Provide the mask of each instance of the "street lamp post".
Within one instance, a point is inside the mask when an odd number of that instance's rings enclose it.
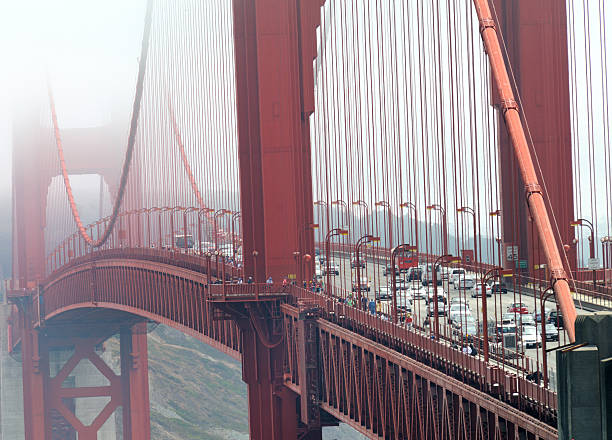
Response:
[[[589,254],[591,259],[595,259],[595,250],[594,233],[594,229],[593,224],[589,221],[585,219],[580,218],[570,223],[570,226],[575,227],[580,226],[584,226],[590,229],[591,233],[589,239]],[[593,285],[595,289],[596,283],[596,269],[593,269]]]
[[[386,201],[379,201],[375,203],[375,206],[380,206],[388,209],[388,248],[392,250],[393,242],[392,237],[393,233],[392,218],[392,212],[391,205]]]
[[[366,234],[359,239],[356,244],[356,250],[355,248],[357,267],[357,283],[358,307],[362,308],[361,282],[360,259],[360,247],[368,243],[375,242],[380,242],[380,237],[375,236],[368,234]]]
[[[432,269],[432,278],[434,289],[433,302],[434,300],[434,331],[435,339],[439,341],[439,309],[438,305],[437,274],[437,266],[443,262],[451,262],[453,263],[462,261],[460,259],[456,258],[449,254],[444,254],[437,258],[434,262]]]
[[[328,231],[326,235],[325,244],[326,266],[326,281],[328,293],[331,294],[331,288],[330,265],[330,241],[333,236],[342,235],[348,235],[348,230],[340,228],[335,228]]]
[[[401,244],[392,249],[391,254],[391,269],[392,283],[393,321],[396,325],[398,321],[397,316],[397,299],[396,276],[396,257],[398,253],[408,250],[414,250],[416,246],[412,246],[408,244]]]
[[[488,327],[487,296],[486,298],[486,285],[489,280],[494,277],[511,276],[513,271],[509,270],[505,270],[501,267],[494,267],[488,271],[482,276],[481,281],[482,316],[483,322],[483,350],[485,363],[489,361],[489,350]]]
[[[443,253],[445,256],[448,252],[447,231],[447,226],[446,211],[444,207],[439,204],[434,204],[426,206],[426,210],[439,210],[441,214],[442,218],[443,249]]]
[[[234,225],[237,219],[242,217],[241,216],[241,211],[237,211],[232,214],[231,226],[232,246],[232,259],[235,265],[236,263],[235,259],[236,257],[236,239]]]
[[[418,251],[418,226],[417,211],[416,206],[414,203],[410,202],[405,202],[400,204],[400,208],[411,208],[414,212],[414,227],[415,241],[415,245],[417,249],[417,253]]]
[[[612,240],[612,237],[606,236],[601,238],[602,248],[602,258],[603,262],[602,266],[603,268],[604,286],[608,285],[607,284],[607,270],[610,265],[610,244]]]
[[[218,209],[214,214],[214,223],[215,245],[215,251],[218,251],[219,247],[218,246],[218,223],[217,219],[221,216],[226,214],[230,214],[233,212],[222,208],[222,209]]]
[[[352,203],[353,206],[360,206],[365,208],[365,212],[364,221],[363,223],[365,227],[363,232],[367,232],[369,230],[367,222],[367,216],[369,211],[369,207],[367,203],[363,200],[357,200],[353,202]]]
[[[498,237],[494,238],[497,243],[498,251],[498,264],[501,268],[503,265],[502,266],[501,244],[502,240],[500,232],[500,228],[499,219],[501,215],[501,209],[496,209],[498,210],[489,212],[489,216],[492,217],[496,217],[497,219],[497,233]]]
[[[477,232],[477,221],[476,217],[475,212],[472,208],[467,206],[464,206],[456,209],[458,213],[466,213],[471,214],[473,218],[474,250],[474,264],[476,267],[478,260],[478,255]]]
[[[552,287],[549,287],[540,295],[541,328],[542,347],[543,365],[543,380],[545,389],[548,385],[547,357],[546,340],[546,329],[545,308],[545,304],[550,296],[554,295],[554,290],[553,292]]]
[[[302,231],[303,245],[303,252],[305,252],[308,247],[308,231],[320,228],[318,223],[308,223]],[[311,277],[311,267],[306,264],[301,264],[299,270],[300,275],[299,276],[302,281],[308,281]],[[304,253],[303,257],[309,256],[310,257],[307,262],[310,262],[312,258],[309,254]]]
[[[346,225],[349,226],[349,209],[348,205],[345,201],[341,200],[336,200],[331,202],[331,205],[339,205],[344,207],[345,208],[346,218]]]

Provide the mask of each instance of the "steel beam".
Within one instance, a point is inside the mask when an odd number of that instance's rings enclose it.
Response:
[[[305,2],[298,0],[235,0],[234,5],[234,41],[235,45],[240,179],[244,242],[243,247],[245,274],[263,282],[270,275],[276,280],[293,275],[297,277],[294,251],[304,255],[313,253],[312,229],[306,229],[312,218],[312,206],[309,132],[308,119],[313,106],[312,60],[314,56],[316,20],[322,2]]]
[[[552,226],[527,140],[521,117],[506,67],[494,21],[487,0],[473,0],[479,20],[481,33],[491,66],[492,73],[501,104],[507,131],[511,141],[525,187],[525,191],[530,212],[536,226],[544,254],[550,271],[556,297],[563,315],[564,322],[570,341],[575,341],[574,323],[576,318],[576,311],[556,239],[555,231]]]
[[[120,333],[121,353],[121,365],[123,404],[123,438],[127,440],[150,440],[150,415],[148,367],[147,326],[146,322],[141,322],[129,328],[122,328]]]
[[[522,111],[529,125],[530,142],[534,152],[541,160],[536,169],[539,178],[547,185],[547,206],[554,214],[560,236],[559,246],[572,242],[575,232],[569,225],[574,218],[572,142],[571,138],[568,40],[566,3],[555,0],[524,1],[508,0],[493,0],[490,4],[495,6],[495,17],[500,35],[503,36],[507,58],[511,64]],[[509,166],[501,166],[500,171],[503,235],[505,245],[519,245],[519,259],[528,259],[530,268],[544,262],[539,260],[540,240],[529,226],[529,213],[525,205],[517,202],[516,194],[521,192],[524,185],[521,176],[516,177],[516,169]],[[514,151],[509,138],[504,129],[503,116],[500,112],[500,164],[513,164]],[[576,249],[572,246],[567,252],[569,260],[565,270],[576,270]],[[517,210],[516,215],[508,215]],[[545,159],[555,157],[554,161]],[[513,261],[506,263],[514,265]]]

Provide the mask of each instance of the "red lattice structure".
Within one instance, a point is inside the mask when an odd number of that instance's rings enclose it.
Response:
[[[120,410],[124,440],[150,439],[146,332],[148,324],[159,323],[178,329],[240,360],[248,392],[251,439],[318,439],[324,427],[346,423],[368,437],[390,439],[556,439],[557,402],[544,359],[528,357],[524,348],[510,353],[496,337],[503,318],[501,285],[513,290],[514,302],[557,309],[557,324],[564,323],[557,345],[574,340],[575,294],[602,308],[610,301],[609,266],[593,271],[592,286],[577,261],[573,228],[572,153],[565,2],[448,1],[235,0],[231,1],[161,0],[148,4],[131,118],[121,117],[100,128],[64,128],[49,84],[49,127],[40,124],[41,100],[23,100],[15,118],[13,276],[7,293],[15,306],[9,327],[9,347],[22,355],[26,440],[95,439],[104,423]],[[440,267],[463,270],[484,286],[474,297],[477,321],[473,332],[439,314],[439,298],[451,283],[434,275]],[[400,272],[394,259],[400,250],[410,250],[410,267],[433,268],[433,294],[401,304]],[[90,219],[70,181],[76,174],[97,174],[101,177],[99,214]],[[65,386],[66,378],[87,358],[108,383],[104,386]],[[78,416],[77,399],[109,399],[89,425]],[[101,356],[101,347],[112,337],[119,338],[120,364],[115,372]],[[550,54],[545,83],[532,60],[536,49]],[[560,167],[538,161],[553,149],[562,159]],[[392,298],[387,310],[377,309],[384,288]],[[495,280],[499,290],[487,301],[486,279]],[[57,350],[72,351],[60,368],[54,362]],[[461,350],[470,343],[481,353],[472,356]],[[345,261],[331,278],[332,259]]]

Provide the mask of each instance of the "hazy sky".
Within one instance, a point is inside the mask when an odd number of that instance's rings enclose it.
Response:
[[[2,55],[0,71],[0,194],[9,191],[11,166],[10,155],[11,143],[10,120],[11,100],[19,97],[23,89],[37,87],[44,91],[46,74],[52,81],[61,127],[96,125],[106,121],[109,115],[111,96],[126,96],[129,102],[133,93],[144,17],[145,0],[108,0],[103,2],[88,0],[0,0],[0,48]],[[583,52],[585,28],[591,27],[591,39],[595,42],[601,40],[598,22],[595,18],[600,12],[596,6],[601,2],[589,2],[593,10],[588,14],[582,14],[580,2],[573,2],[577,35],[576,48],[577,61],[576,66],[577,88],[583,88],[585,74]],[[590,204],[603,206],[593,216],[606,223],[606,217],[612,216],[612,210],[603,208],[609,204],[610,193],[600,188],[595,204],[585,196],[578,211],[589,218]],[[608,146],[602,144],[602,94],[595,90],[592,105],[595,117],[593,133],[596,154]],[[581,187],[586,193],[591,186],[602,188],[607,181],[601,160],[593,160],[593,167],[596,171],[596,180]],[[581,140],[580,156],[588,155],[588,149],[583,146],[585,123],[577,122],[577,139]],[[578,93],[574,108],[581,109],[586,107],[584,93]],[[592,48],[591,59],[599,60],[600,46],[596,43]],[[596,72],[600,67],[595,60],[593,66],[595,85],[600,82]],[[608,7],[604,14],[606,23],[612,19],[612,8]],[[587,168],[589,159],[582,158],[580,167]],[[588,170],[581,173],[583,181],[588,177]],[[612,32],[608,32],[606,40],[610,41]]]
[[[47,73],[51,79],[63,127],[96,125],[107,120],[109,109],[108,98],[118,90],[133,90],[144,18],[145,0],[107,0],[103,2],[88,0],[0,0],[0,50],[2,54],[0,73],[0,192],[8,191],[10,180],[10,154],[11,144],[10,111],[12,99],[18,98],[24,88],[45,87],[44,79]]]

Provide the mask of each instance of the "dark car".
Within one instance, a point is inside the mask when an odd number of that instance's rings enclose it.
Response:
[[[500,293],[505,294],[509,293],[508,292],[508,290],[503,284],[495,283],[494,283],[491,288],[492,294]]]
[[[556,310],[552,310],[549,315],[547,322],[553,324],[557,327],[560,328],[564,328],[564,324],[562,314]]]
[[[357,268],[358,266],[361,268],[366,268],[365,261],[361,259],[357,260],[356,256],[353,256],[351,259],[351,268]]]
[[[407,279],[409,281],[421,281],[422,277],[422,269],[418,267],[413,267],[415,268],[410,268],[409,273]]]
[[[383,273],[384,276],[388,276],[391,275],[392,272],[391,265],[387,265],[384,270]],[[400,272],[398,268],[396,266],[395,268],[395,272],[396,276],[399,276]]]

